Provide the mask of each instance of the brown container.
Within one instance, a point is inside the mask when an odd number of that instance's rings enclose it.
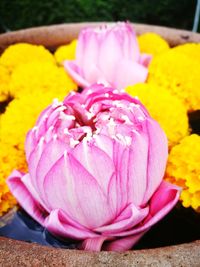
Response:
[[[6,267],[7,266],[83,266],[106,266],[111,267],[124,266],[122,267],[130,266],[134,267],[135,266],[141,267],[145,266],[158,267],[188,267],[192,266],[196,267],[200,267],[200,240],[185,244],[178,245],[159,248],[133,251],[128,251],[123,253],[113,252],[98,252],[98,253],[64,249],[52,248],[43,246],[36,244],[32,244],[0,237],[0,266]],[[24,42],[43,45],[49,49],[54,49],[59,46],[67,43],[77,37],[80,30],[87,26],[96,26],[103,23],[74,23],[72,24],[65,24],[33,28],[2,34],[0,36],[0,53],[9,45],[19,42]],[[154,32],[159,34],[169,42],[170,46],[174,46],[180,44],[188,42],[200,42],[200,34],[198,34],[187,31],[156,26],[137,24],[133,24],[137,34],[139,35],[145,32]]]

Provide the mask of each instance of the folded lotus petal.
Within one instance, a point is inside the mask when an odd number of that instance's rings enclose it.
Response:
[[[142,201],[144,197],[147,185],[147,177],[148,153],[149,142],[148,137],[144,133],[134,132],[133,131],[132,141],[132,145],[130,149],[129,163],[128,161],[129,166],[127,188],[128,192],[128,199],[129,203],[133,203],[136,205],[141,205]]]
[[[129,41],[130,42],[126,41],[123,42],[124,46],[123,50],[127,50],[129,55],[128,56],[127,58],[132,59],[134,61],[138,61],[140,56],[140,52],[138,43],[136,33],[133,28],[131,24],[130,23],[126,23],[126,27],[124,27],[124,29],[127,34],[123,34],[123,37],[129,40]],[[127,33],[126,31],[127,29]]]
[[[81,162],[82,166],[94,177],[104,193],[106,194],[108,190],[108,186],[111,178],[115,171],[115,167],[111,158],[101,149],[96,146],[85,141],[86,142],[82,142],[76,146],[72,153],[75,158],[80,162]]]
[[[84,71],[84,75],[85,75],[88,67],[96,62],[98,62],[99,49],[98,36],[94,31],[88,28],[83,30],[84,32],[84,37],[82,40],[78,40],[78,46],[82,43],[83,48],[82,50],[83,54],[79,55],[81,57],[77,57],[77,63],[80,64],[80,65]]]
[[[52,105],[52,110],[50,114],[45,118],[44,119],[44,123],[45,133],[43,133],[43,137],[44,135],[46,138],[47,131],[48,131],[50,127],[56,127],[56,123],[60,118],[60,113],[63,109],[63,105],[59,103],[56,103],[54,108],[54,105]]]
[[[110,235],[114,233],[116,234],[121,232],[122,231],[128,230],[132,228],[138,224],[148,215],[149,209],[148,207],[142,209],[138,208],[132,204],[130,204],[115,220],[114,222],[109,225],[106,225],[95,229],[95,231],[100,232],[104,235]]]
[[[52,105],[49,106],[42,111],[39,116],[37,120],[37,124],[36,122],[39,131],[44,128],[43,124],[45,123],[45,119],[48,118],[49,114],[50,115],[52,111]],[[39,136],[38,137],[39,139]]]
[[[115,217],[118,215],[120,208],[118,203],[120,203],[120,196],[118,192],[119,191],[118,188],[116,174],[113,174],[111,178],[108,186],[107,197],[107,202],[109,206],[109,208],[112,214],[114,214],[114,218]]]
[[[177,186],[169,184],[163,181],[156,192],[154,198],[154,194],[149,205],[150,212],[148,216],[139,226],[127,231],[121,231],[123,232],[117,234],[116,236],[122,237],[125,236],[134,235],[142,232],[147,230],[164,217],[175,205],[178,201],[179,200],[180,190]],[[163,196],[161,197],[157,197],[161,195],[163,194]],[[158,204],[158,201],[162,201],[161,200],[163,201]],[[110,235],[115,236],[115,234]],[[109,236],[109,234],[106,235]],[[152,214],[151,212],[152,209]]]
[[[96,181],[73,156],[69,154],[69,157],[71,165],[71,171],[73,174],[74,180],[75,186],[76,184],[75,190],[79,203],[84,214],[87,225],[86,226],[92,229],[104,224],[108,223],[113,216],[112,210],[110,208],[107,202],[106,195],[100,187]],[[91,213],[94,215],[91,217]]]
[[[141,54],[139,58],[139,63],[143,65],[144,67],[148,67],[152,59],[152,55],[148,54]]]
[[[154,194],[151,199],[150,204],[150,215],[153,216],[161,210],[162,210],[163,207],[168,206],[170,202],[176,200],[173,198],[177,198],[178,194],[176,193],[180,192],[181,188],[175,185],[173,185],[165,181],[163,181],[160,186],[159,188]]]
[[[86,47],[86,46],[88,42],[88,36],[86,40],[86,35],[82,34],[81,36],[81,33],[78,37],[78,40],[76,48],[76,60],[78,65],[81,66],[83,65],[84,58],[83,57]],[[84,33],[86,30],[85,28]]]
[[[36,178],[35,176],[37,189],[39,192],[40,196],[43,200],[45,203],[45,195],[44,180],[46,175],[53,166],[61,157],[64,153],[64,152],[68,147],[68,145],[64,142],[58,139],[54,139],[45,145],[45,146],[42,153],[40,158],[38,161],[36,171]]]
[[[167,138],[165,134],[157,122],[149,119],[147,119],[146,122],[147,129],[147,133],[149,137],[148,161],[147,170],[147,183],[145,195],[143,200],[143,204],[147,203],[152,195],[158,187],[160,184],[163,178],[165,170],[168,154],[167,142]]]
[[[67,60],[63,62],[64,66],[68,73],[78,85],[85,87],[89,86],[90,83],[84,78],[79,67],[77,66],[75,62],[71,61],[67,61]]]
[[[97,227],[103,223],[106,223],[110,218],[112,216],[106,202],[106,197],[98,185],[96,181],[76,159],[72,155],[68,154],[68,155],[61,157],[51,169],[46,176],[44,183],[44,186],[48,194],[46,194],[46,198],[48,202],[52,209],[56,209],[60,208],[70,215],[74,220],[79,221],[83,225],[89,228]],[[90,215],[91,213],[95,215],[92,218]]]
[[[103,250],[110,251],[114,251],[121,252],[129,250],[138,242],[145,233],[146,232],[144,232],[131,236],[129,236],[124,238],[118,239],[114,241],[108,242],[107,244],[103,245]]]
[[[51,106],[48,106],[40,115],[37,121],[37,122],[36,126],[27,133],[25,144],[26,158],[28,162],[30,157],[30,156],[33,151],[37,145],[41,137],[45,134],[46,130],[46,121],[51,112],[52,108]]]
[[[91,62],[91,65],[90,65],[85,69],[84,73],[84,77],[88,82],[89,80],[89,84],[100,83],[107,85],[107,83],[104,73],[99,68],[96,64],[92,63]]]
[[[35,148],[32,152],[29,157],[29,162],[28,160],[29,165],[29,169],[31,182],[35,189],[37,188],[36,173],[36,168],[37,170],[38,163],[43,152],[43,150],[45,146],[45,141],[43,136],[39,141]]]
[[[8,185],[12,193],[18,201],[20,205],[24,208],[27,213],[39,223],[40,223],[42,226],[47,215],[47,213],[46,212],[31,194],[29,190],[27,188],[22,181],[23,175],[23,174],[17,171],[13,171],[7,180]],[[29,179],[28,175],[25,175],[24,179]]]
[[[114,74],[115,76],[115,65],[121,58],[122,60],[122,51],[120,42],[117,39],[117,37],[113,31],[108,31],[108,32],[105,37],[100,46],[98,61],[97,64],[98,62],[99,67],[104,74],[106,78],[109,82],[114,80],[115,79]]]
[[[111,158],[113,157],[113,139],[112,139],[108,136],[101,134],[100,135],[96,135],[94,138],[95,140],[95,144],[100,148]]]
[[[45,210],[49,212],[49,209],[45,202],[43,201],[42,197],[32,184],[31,179],[29,174],[25,174],[27,175],[22,176],[21,181],[30,193],[32,196],[41,207]]]
[[[108,194],[109,198],[109,204],[113,203],[113,206],[116,205],[116,212],[118,215],[122,209],[129,203],[128,196],[128,176],[130,167],[129,165],[130,149],[116,141],[114,141],[113,144],[113,161],[115,166],[116,174],[116,178],[112,179],[111,180],[110,182]],[[115,184],[116,190],[113,189],[113,183]]]
[[[125,60],[121,60],[115,63],[115,71],[114,75],[115,79],[111,80],[111,78],[109,81],[112,86],[120,91],[129,85],[133,85],[140,82],[145,82],[146,79],[148,74],[148,70],[142,65],[136,62],[133,62],[130,60],[123,59]]]
[[[72,222],[74,221],[68,217],[65,213],[58,209],[54,210],[52,210],[49,215],[46,219],[44,223],[44,225],[47,229],[48,231],[57,236],[64,237],[81,240],[81,239],[92,238],[98,236],[98,235],[91,231],[83,227],[76,222]]]
[[[54,109],[53,110],[52,105],[51,105],[47,107],[40,115],[37,121],[34,133],[35,133],[35,139],[38,140],[44,136],[48,128],[47,127],[47,121],[49,117]],[[34,131],[34,128],[33,129]]]
[[[76,194],[73,176],[71,172],[69,160],[64,155],[59,159],[55,163],[46,175],[43,183],[45,195],[45,200],[48,204],[51,210],[62,209],[65,213],[70,214],[70,216],[73,220],[82,221],[84,220],[83,216],[82,211],[78,202]]]
[[[37,141],[35,137],[35,131],[33,131],[33,129],[29,131],[26,136],[25,148],[26,152],[26,159],[28,163],[30,155],[34,149],[36,145]]]
[[[83,241],[80,248],[87,251],[99,252],[101,249],[104,241],[108,239],[107,237],[103,236],[98,236],[100,237],[93,238],[89,238]]]

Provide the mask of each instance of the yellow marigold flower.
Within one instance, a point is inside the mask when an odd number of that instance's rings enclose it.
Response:
[[[0,102],[1,102],[5,101],[8,97],[9,93],[9,89],[10,75],[8,70],[7,69],[7,68],[0,64]]]
[[[177,145],[173,147],[169,155],[167,167],[166,172],[166,179],[171,182],[183,187],[183,190],[180,198],[184,207],[188,207],[190,206],[194,209],[200,211],[200,152],[200,136],[194,134],[191,135],[186,137]]]
[[[186,107],[188,111],[192,111],[200,109],[200,89],[199,91],[200,85],[200,66],[198,61],[190,57],[175,50],[171,49],[171,50],[152,59],[149,69],[148,83],[155,83],[161,86],[166,88],[174,95],[178,96],[182,100]]]
[[[58,94],[48,91],[45,94],[41,92],[36,92],[31,93],[27,94],[18,99],[14,99],[8,106],[5,113],[1,115],[0,120],[1,125],[0,138],[0,167],[0,179],[3,178],[4,179],[10,174],[13,169],[18,169],[21,171],[26,171],[27,168],[24,151],[24,144],[26,135],[29,129],[33,127],[41,111],[47,106],[51,103],[53,98],[58,97],[61,101],[64,97],[66,92]]]
[[[170,148],[179,142],[184,136],[188,135],[189,131],[189,126],[187,114],[187,111],[181,100],[174,96],[166,89],[162,87],[157,86],[157,85],[141,83],[136,85],[127,87],[126,91],[133,96],[137,96],[146,107],[150,113],[153,118],[158,121],[168,137],[169,147]]]
[[[2,139],[0,142],[1,149],[0,154],[0,162],[1,166],[0,171],[0,181],[4,181],[4,182],[14,169],[17,169],[23,172],[26,172],[27,170],[27,164],[25,158],[25,153],[23,148],[24,144],[24,142],[22,143],[18,142],[15,140],[13,140],[14,143],[12,146],[11,142],[12,140],[9,140],[8,143],[4,143]],[[15,143],[17,143],[21,144],[20,145],[19,149],[17,145],[15,147]],[[1,185],[0,187],[1,189]]]
[[[44,46],[38,45],[34,45],[26,43],[17,43],[19,44],[10,45],[3,53],[0,58],[0,64],[4,65],[7,69],[11,72],[18,66],[24,63],[27,63],[32,61],[47,62],[45,61],[55,63],[55,60],[53,56]]]
[[[75,84],[71,78],[70,78],[62,67],[59,67],[51,63],[47,62],[38,63],[37,61],[33,62],[26,63],[21,65],[13,71],[11,78],[10,85],[10,92],[13,97],[18,97],[29,92],[38,91],[45,92],[49,91],[54,92],[55,97],[61,93],[67,95],[68,92],[77,88],[77,84]]]
[[[77,45],[77,41],[76,39],[74,40],[69,44],[61,46],[57,49],[54,55],[56,60],[58,63],[62,63],[63,61],[67,59],[68,60],[74,60],[75,58],[76,49]]]
[[[192,58],[193,59],[200,61],[200,44],[198,43],[185,43],[187,44],[180,45],[173,48],[174,51],[184,54]]]
[[[16,200],[15,199],[9,191],[7,184],[6,185],[5,180],[0,178],[0,216],[1,216],[16,204]]]
[[[151,32],[147,33],[145,33],[139,36],[138,39],[139,46],[142,53],[153,54],[151,55],[155,56],[168,50],[169,49],[169,45],[166,41],[165,39],[164,39],[159,35],[155,33]]]

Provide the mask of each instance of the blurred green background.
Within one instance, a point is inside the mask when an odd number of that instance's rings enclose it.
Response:
[[[10,31],[25,28],[42,25],[58,24],[68,22],[99,21],[111,21],[128,20],[134,22],[160,25],[191,30],[192,28],[196,5],[196,0],[134,0],[128,0],[126,1],[118,0],[44,0],[40,1],[26,0],[0,0],[0,32]]]

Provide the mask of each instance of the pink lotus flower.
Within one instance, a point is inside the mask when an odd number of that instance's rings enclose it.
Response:
[[[139,82],[143,82],[146,80],[148,72],[147,66],[151,58],[150,55],[140,54],[139,47],[137,42],[135,33],[129,23],[119,23],[106,26],[102,26],[98,28],[87,28],[81,31],[80,35],[79,35],[75,61],[65,61],[64,66],[70,76],[81,86],[86,87],[96,83],[102,83],[107,86],[107,85],[116,88],[120,91],[129,85],[132,85]]]
[[[94,85],[92,89],[86,89],[82,94],[72,93],[65,99],[63,103],[54,101],[40,116],[35,127],[29,131],[26,141],[26,155],[30,173],[24,174],[15,170],[8,179],[9,188],[20,204],[32,217],[56,236],[82,240],[82,248],[87,250],[98,251],[102,249],[121,251],[130,249],[147,230],[171,210],[178,200],[179,196],[179,188],[162,180],[167,158],[167,141],[164,133],[156,121],[151,118],[146,110],[139,101],[124,93],[117,93],[111,88],[105,88],[99,85]]]

